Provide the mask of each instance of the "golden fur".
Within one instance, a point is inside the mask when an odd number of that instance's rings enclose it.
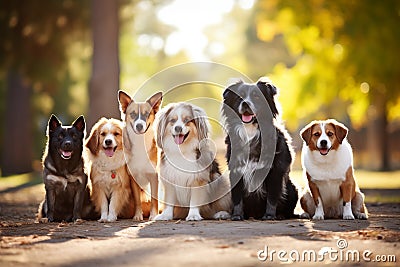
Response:
[[[92,193],[91,198],[95,206],[97,212],[101,213],[100,222],[112,222],[117,220],[117,218],[132,218],[134,209],[134,201],[132,193],[136,186],[126,167],[123,151],[122,140],[122,122],[115,119],[111,119],[101,118],[93,127],[86,143],[87,157],[89,165],[89,175],[92,185]]]

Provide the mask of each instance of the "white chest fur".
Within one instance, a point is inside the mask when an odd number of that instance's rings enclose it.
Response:
[[[155,173],[156,169],[156,165],[150,159],[150,155],[152,147],[154,144],[154,135],[152,127],[150,127],[145,134],[137,134],[133,131],[131,127],[127,126],[124,130],[128,131],[128,136],[132,145],[132,153],[127,153],[127,160],[129,168],[133,175],[143,173]]]
[[[320,181],[337,180],[344,181],[347,171],[352,165],[353,158],[352,157],[352,150],[350,145],[345,138],[342,143],[337,150],[332,150],[325,156],[321,155],[319,151],[311,151],[306,144],[303,145],[302,154],[302,162],[303,168],[311,177],[311,181]]]

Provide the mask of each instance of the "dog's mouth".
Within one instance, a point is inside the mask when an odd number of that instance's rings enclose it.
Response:
[[[113,147],[105,147],[104,149],[104,153],[107,154],[105,155],[109,157],[113,157],[113,156],[117,148],[117,146]]]
[[[330,150],[330,148],[319,148],[319,150],[320,154],[324,156],[328,154]]]
[[[178,145],[182,144],[185,141],[189,134],[189,132],[185,134],[181,134],[173,135],[175,143]]]
[[[252,123],[254,120],[256,116],[254,115],[256,114],[253,114],[246,112],[242,114],[241,113],[241,118],[244,123]]]
[[[73,153],[74,152],[60,149],[60,154],[62,158],[67,160],[71,158]]]

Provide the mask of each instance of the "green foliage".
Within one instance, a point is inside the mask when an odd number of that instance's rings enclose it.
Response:
[[[363,125],[366,121],[366,113],[369,106],[373,104],[377,96],[384,99],[390,120],[398,119],[400,96],[398,78],[400,74],[400,65],[396,64],[398,49],[400,42],[400,30],[398,26],[400,6],[400,1],[351,1],[341,0],[337,1],[317,0],[295,1],[286,0],[274,1],[261,0],[257,3],[253,26],[257,32],[257,38],[265,42],[274,42],[283,35],[284,44],[295,61],[295,65],[277,64],[271,72],[271,78],[286,91],[281,91],[281,101],[285,111],[284,116],[288,121],[290,127],[293,131],[311,118],[320,118],[331,116],[346,120],[349,116],[354,127]]]

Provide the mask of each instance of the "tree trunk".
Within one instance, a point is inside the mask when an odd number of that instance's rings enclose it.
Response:
[[[117,92],[119,88],[119,66],[118,49],[119,27],[119,15],[118,17],[119,6],[118,1],[100,0],[92,0],[91,5],[92,17],[93,50],[92,63],[92,74],[89,86],[89,109],[87,123],[87,127],[88,131],[99,118],[103,116],[120,118],[117,97]]]
[[[3,138],[1,162],[1,170],[3,176],[24,173],[32,171],[33,152],[32,148],[33,144],[32,112],[30,99],[32,91],[29,85],[24,84],[22,78],[17,72],[10,70],[7,77],[7,85],[5,119],[5,125],[2,127],[3,131]]]
[[[390,170],[390,162],[389,151],[387,142],[388,138],[388,130],[387,128],[388,124],[387,119],[386,104],[386,100],[384,94],[375,93],[371,101],[371,105],[368,110],[367,139],[368,163],[368,167],[366,168],[373,170],[386,171]]]

